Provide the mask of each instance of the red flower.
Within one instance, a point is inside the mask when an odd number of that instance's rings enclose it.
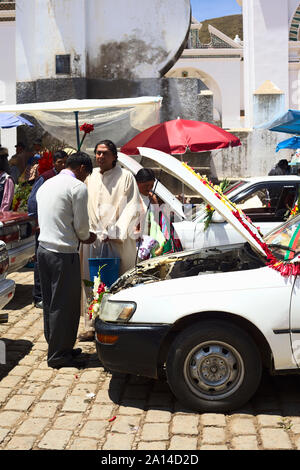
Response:
[[[80,127],[80,131],[86,132],[85,133],[85,134],[89,134],[90,132],[94,131],[94,126],[90,124],[85,123]]]
[[[97,292],[98,294],[106,292],[105,291],[105,287],[106,287],[104,283],[102,281],[99,285]]]

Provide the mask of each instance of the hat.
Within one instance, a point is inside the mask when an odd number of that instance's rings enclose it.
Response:
[[[25,149],[25,144],[22,142],[16,142],[18,143],[14,146],[17,147],[23,147],[21,148]]]

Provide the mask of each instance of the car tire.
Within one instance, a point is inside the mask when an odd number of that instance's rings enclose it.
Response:
[[[167,380],[172,391],[182,405],[193,410],[212,412],[228,412],[243,406],[255,393],[261,380],[262,364],[260,353],[256,344],[247,332],[238,327],[227,322],[217,320],[199,322],[181,332],[176,338],[169,349],[166,365]]]

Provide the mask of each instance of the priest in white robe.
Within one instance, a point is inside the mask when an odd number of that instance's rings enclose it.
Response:
[[[139,221],[140,201],[139,190],[134,177],[130,172],[117,165],[117,150],[112,141],[104,140],[95,145],[95,153],[97,166],[86,180],[88,191],[88,210],[90,222],[90,230],[97,234],[97,241],[91,245],[85,245],[81,246],[82,279],[89,279],[89,258],[100,258],[103,251],[108,250],[120,258],[120,267],[119,276],[134,266],[136,259],[136,227]],[[82,300],[82,308],[85,318],[85,327],[87,331],[78,338],[81,340],[93,340],[93,323],[88,316],[86,304],[86,296],[83,291]]]

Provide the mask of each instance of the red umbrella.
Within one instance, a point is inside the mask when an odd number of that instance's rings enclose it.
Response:
[[[137,147],[144,147],[153,148],[171,154],[184,154],[188,149],[192,152],[198,152],[237,146],[241,145],[240,140],[232,134],[210,123],[190,120],[177,119],[175,120],[167,121],[150,127],[137,135],[124,145],[122,146],[121,151],[126,154],[131,155],[139,155]]]

